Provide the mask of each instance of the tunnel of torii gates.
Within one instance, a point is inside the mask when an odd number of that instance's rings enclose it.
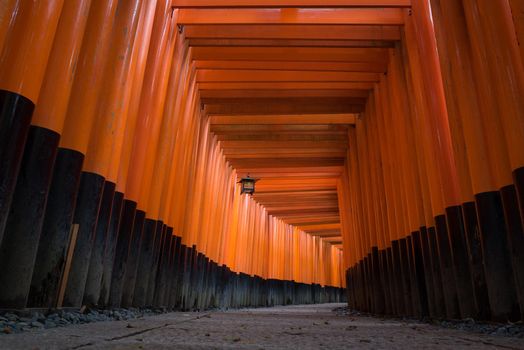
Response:
[[[107,307],[163,307],[186,310],[208,308],[347,301],[352,308],[380,314],[443,318],[472,318],[501,321],[524,319],[524,45],[524,1],[516,0],[4,0],[0,7],[0,308]],[[248,175],[257,181],[254,195],[241,194],[239,180]]]

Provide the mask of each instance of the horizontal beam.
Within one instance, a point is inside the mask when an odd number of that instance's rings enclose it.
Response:
[[[321,238],[326,242],[331,243],[334,245],[342,244],[342,238],[340,237],[329,237],[323,238],[325,237]]]
[[[313,236],[324,237],[340,237],[341,235],[341,230],[334,230],[330,231],[316,232],[309,231],[305,231],[309,234]]]
[[[328,149],[344,149],[348,148],[348,143],[343,141],[325,141],[327,140],[320,141],[316,140],[300,141],[291,140],[283,141],[264,140],[260,141],[250,140],[243,140],[239,141],[221,141],[220,145],[223,150],[230,149],[265,149],[278,148],[285,149],[289,148],[306,149],[310,148],[313,149],[321,148]]]
[[[226,46],[261,47],[342,47],[365,48],[377,47],[386,48],[390,48],[394,47],[394,41],[360,40],[327,40],[323,39],[313,40],[292,40],[270,39],[215,39],[189,39],[188,44],[192,47],[222,47]]]
[[[313,101],[301,104],[293,104],[292,101],[284,100],[276,100],[273,102],[264,103],[263,101],[257,102],[244,102],[240,101],[235,103],[223,103],[212,104],[204,103],[206,113],[210,115],[227,115],[234,116],[259,114],[257,115],[295,115],[314,114],[319,115],[336,114],[359,113],[364,112],[364,104],[347,102],[333,103],[317,103]]]
[[[268,70],[285,70],[308,71],[322,71],[345,72],[357,72],[384,73],[386,70],[386,65],[381,63],[355,62],[331,62],[327,61],[321,62],[274,61],[262,61],[258,60],[248,61],[220,60],[197,60],[192,63],[196,69],[211,69],[244,70],[242,69],[267,71]]]
[[[319,61],[342,62],[362,62],[383,63],[387,62],[387,49],[381,48],[342,48],[336,47],[332,48],[316,47],[191,47],[193,60],[233,60],[237,61],[241,60],[256,61]]]
[[[356,98],[367,98],[369,94],[367,91],[363,90],[200,90],[200,96],[202,99],[211,98],[233,98],[237,99],[248,98],[296,98],[313,97],[311,98],[320,97],[330,97],[337,98],[335,97]]]
[[[320,178],[298,179],[285,179],[271,180],[263,179],[259,180],[256,184],[256,188],[264,188],[270,186],[272,187],[277,186],[282,186],[292,188],[295,186],[319,185],[323,185],[331,187],[336,186],[338,179],[334,177],[332,178]]]
[[[332,223],[339,223],[341,218],[337,215],[333,215],[335,216],[323,216],[316,218],[305,217],[295,216],[294,218],[290,219],[287,220],[287,223],[292,224],[298,226],[316,223],[323,223],[327,224]]]
[[[231,166],[238,170],[258,168],[257,169],[269,168],[273,169],[278,168],[301,167],[315,167],[338,166],[344,165],[345,157],[338,157],[328,158],[324,157],[312,158],[313,157],[298,159],[293,157],[277,159],[271,157],[264,159],[231,159],[227,160]]]
[[[294,125],[249,125],[251,124],[243,125],[235,125],[211,125],[211,131],[215,133],[220,133],[234,131],[250,131],[278,133],[287,132],[301,132],[305,133],[314,132],[330,132],[343,133],[347,134],[348,126],[344,125],[300,125],[302,124]]]
[[[226,0],[172,0],[172,6],[180,8],[221,7],[219,8],[230,7],[274,7],[278,8],[295,7],[341,7],[345,8],[358,7],[411,7],[411,0]]]
[[[207,82],[198,84],[200,90],[238,90],[242,89],[249,90],[327,90],[363,90],[368,91],[373,89],[375,83],[371,82],[246,82],[212,83]]]
[[[271,149],[265,152],[249,150],[229,150],[224,152],[227,159],[252,159],[272,157],[276,159],[277,158],[287,158],[291,157],[298,158],[323,157],[341,157],[345,156],[346,152],[342,150],[342,151],[324,149],[326,150],[319,150],[303,151],[299,152],[293,149]]]
[[[378,82],[380,79],[380,73],[351,72],[334,72],[304,71],[288,70],[290,71],[274,71],[270,72],[257,70],[231,70],[209,69],[199,69],[197,72],[197,82],[299,82],[303,81],[310,82]]]
[[[315,209],[293,210],[280,210],[269,213],[270,215],[282,217],[284,220],[291,217],[295,216],[315,218],[318,217],[338,215],[339,213],[338,208],[333,208],[331,209]]]
[[[348,140],[346,135],[343,133],[325,133],[321,134],[307,133],[284,133],[272,134],[265,132],[261,133],[245,132],[231,132],[216,135],[218,140],[224,142],[239,142],[239,144],[244,145],[251,141],[258,142],[263,142],[265,145],[268,142],[284,142],[286,143],[291,142],[295,144],[297,142],[339,142],[347,144]],[[223,148],[227,147],[222,142]]]
[[[210,9],[180,9],[177,23],[184,25],[237,24],[315,24],[319,25],[330,24],[334,24],[383,25],[402,25],[404,22],[404,13],[402,9],[395,8],[283,8],[225,9],[219,8],[214,8]]]
[[[303,177],[312,176],[330,176],[337,175],[341,174],[343,170],[343,166],[330,166],[326,167],[302,167],[290,168],[292,167],[284,168],[255,168],[257,167],[250,168],[236,169],[239,177],[243,177],[249,175],[254,178],[269,178],[289,176],[290,177],[305,176]]]
[[[210,116],[210,124],[236,124],[240,125],[251,124],[255,124],[259,125],[266,124],[308,124],[312,125],[317,124],[355,124],[357,115],[353,114],[309,115],[280,115],[276,116],[270,115],[255,115],[233,116]]]
[[[342,224],[338,223],[332,223],[330,224],[321,224],[303,225],[299,226],[300,229],[306,231],[321,231],[336,230],[340,230]]]
[[[184,33],[187,39],[271,39],[290,40],[297,39],[320,40],[376,40],[397,41],[401,40],[400,26],[382,26],[350,25],[346,24],[338,25],[294,25],[290,24],[262,25],[256,25],[252,24],[244,25],[223,25],[209,25],[203,26],[197,25],[184,27]]]

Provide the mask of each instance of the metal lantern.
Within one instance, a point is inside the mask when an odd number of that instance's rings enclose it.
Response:
[[[256,180],[252,178],[249,177],[249,174],[247,177],[243,178],[239,181],[241,184],[241,194],[242,194],[246,193],[251,195],[252,194],[255,192],[255,184]]]

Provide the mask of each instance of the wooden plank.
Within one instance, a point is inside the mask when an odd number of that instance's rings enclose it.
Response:
[[[296,47],[195,47],[191,48],[192,56],[194,60],[233,60],[270,61],[322,61],[345,62],[360,62],[387,63],[387,49],[381,48],[324,48]]]
[[[245,9],[231,8],[227,9],[219,8],[208,8],[204,9],[180,9],[177,22],[184,25],[189,24],[207,25],[216,24],[315,24],[319,25],[326,24],[334,24],[383,25],[400,25],[404,24],[404,10],[397,8],[282,8],[267,8]]]
[[[227,7],[275,7],[279,8],[292,7],[340,7],[344,8],[359,7],[411,7],[411,0],[226,0],[172,0],[172,6],[180,8],[220,7],[222,8]]]
[[[347,136],[348,128],[350,126],[344,125],[305,125],[301,124],[293,125],[253,125],[249,124],[243,125],[227,124],[225,125],[211,125],[210,128],[213,133],[226,133],[235,131],[242,132],[268,132],[272,134],[280,133],[315,133],[319,132],[343,134]]]
[[[261,142],[259,141],[288,142],[296,142],[300,141],[305,142],[341,142],[346,143],[348,142],[347,137],[343,132],[337,133],[330,132],[312,133],[286,133],[272,134],[265,132],[261,132],[257,133],[252,131],[238,132],[230,131],[225,133],[218,133],[216,138],[220,141],[228,141],[243,142],[242,145],[246,145],[246,142],[253,141]],[[228,147],[223,144],[222,142],[223,147]]]
[[[239,99],[246,98],[277,98],[318,97],[344,97],[348,98],[352,97],[357,98],[367,98],[368,92],[364,90],[200,90],[200,95],[202,99],[211,98],[226,98],[226,97]]]
[[[187,25],[183,27],[186,38],[190,39],[194,38],[207,39],[282,39],[289,40],[298,39],[321,40],[376,40],[399,41],[401,38],[400,26],[356,25],[350,25],[346,24],[338,25],[296,25],[290,24],[260,25],[253,24],[241,25],[232,25],[222,24],[220,25]]]
[[[218,83],[211,83],[207,82],[198,84],[201,90],[269,90],[273,91],[286,90],[364,90],[366,93],[374,88],[375,83],[369,82],[240,82],[226,83],[222,82]]]
[[[62,307],[65,294],[65,291],[71,267],[73,255],[76,244],[77,236],[79,228],[79,224],[72,224],[71,229],[70,241],[67,252],[64,270],[60,283],[59,292],[57,300],[57,307]]]
[[[188,39],[188,45],[192,47],[214,47],[235,46],[250,47],[248,46],[259,47],[342,47],[365,48],[375,47],[388,48],[393,48],[395,44],[395,41],[367,40],[331,40],[319,39],[315,40],[307,39],[296,40],[270,39]]]
[[[288,82],[297,82],[304,81],[313,82],[317,81],[328,82],[378,82],[380,79],[380,73],[353,72],[328,72],[310,71],[282,70],[269,73],[265,71],[255,70],[231,70],[209,69],[198,69],[196,76],[197,82]]]
[[[304,225],[299,226],[300,229],[306,231],[310,232],[313,231],[322,231],[339,230],[341,229],[341,225],[338,221],[338,223],[324,224]]]
[[[230,149],[261,149],[261,150],[274,148],[287,149],[291,148],[304,149],[308,148],[319,149],[347,149],[349,143],[342,141],[338,141],[326,140],[322,141],[316,140],[301,141],[289,140],[282,141],[264,140],[260,141],[252,140],[243,140],[239,141],[221,141],[220,144],[223,150]]]
[[[259,125],[266,124],[299,124],[297,125],[306,124],[343,124],[347,125],[355,123],[357,116],[356,114],[329,114],[325,115],[317,114],[304,115],[254,115],[232,116],[220,115],[222,116],[210,116],[210,124],[236,124],[240,125],[251,124],[255,124]]]

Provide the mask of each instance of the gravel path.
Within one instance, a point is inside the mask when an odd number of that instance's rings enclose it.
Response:
[[[224,348],[232,349],[395,349],[524,349],[524,338],[516,336],[479,334],[479,331],[451,329],[442,326],[412,321],[384,319],[344,312],[343,304],[309,305],[239,310],[183,313],[179,312],[148,316],[139,316],[135,319],[74,325],[61,328],[43,329],[34,328],[24,333],[0,335],[0,349],[206,349]]]

